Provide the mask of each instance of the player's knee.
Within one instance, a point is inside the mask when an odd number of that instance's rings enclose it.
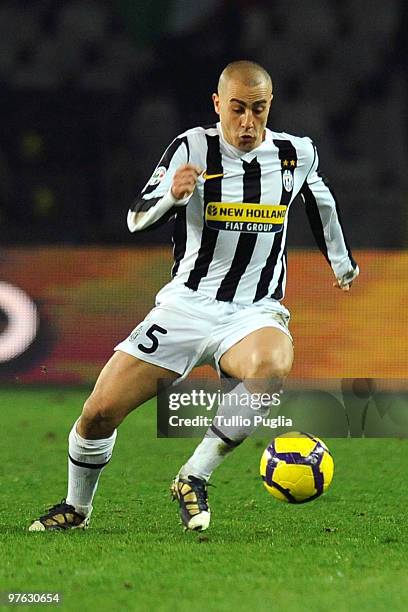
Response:
[[[290,372],[292,364],[292,356],[285,351],[278,348],[274,349],[262,350],[256,352],[251,358],[247,374],[247,378],[262,380],[283,380]]]
[[[87,427],[105,429],[115,429],[121,421],[120,414],[116,405],[110,398],[102,393],[96,392],[94,391],[86,401],[83,408],[81,419]]]

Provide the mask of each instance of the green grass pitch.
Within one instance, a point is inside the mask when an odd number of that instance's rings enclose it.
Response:
[[[210,611],[255,610],[305,611],[408,610],[407,465],[408,440],[327,440],[335,460],[335,478],[327,495],[309,504],[294,507],[275,500],[266,493],[258,474],[259,457],[268,439],[251,439],[235,451],[214,475],[209,492],[213,518],[210,530],[202,534],[184,533],[179,523],[176,504],[170,502],[169,485],[176,471],[198,441],[156,439],[154,401],[132,414],[120,428],[113,459],[103,474],[94,504],[93,520],[89,532],[29,533],[26,529],[31,519],[66,495],[66,438],[86,395],[86,390],[48,389],[0,390],[2,421],[0,456],[0,591],[29,592],[62,592],[64,610]]]

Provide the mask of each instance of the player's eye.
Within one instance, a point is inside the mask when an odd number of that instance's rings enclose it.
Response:
[[[239,114],[243,114],[245,112],[243,108],[234,108],[232,109],[234,113]]]
[[[262,114],[264,112],[265,108],[266,107],[256,107],[254,110],[255,113],[258,114]]]

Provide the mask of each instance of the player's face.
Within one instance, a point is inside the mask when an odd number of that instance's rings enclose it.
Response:
[[[247,152],[257,147],[262,143],[272,98],[271,85],[267,82],[261,82],[254,86],[250,87],[239,81],[230,79],[218,94],[213,94],[213,99],[215,111],[219,115],[224,136],[228,143],[243,151]]]

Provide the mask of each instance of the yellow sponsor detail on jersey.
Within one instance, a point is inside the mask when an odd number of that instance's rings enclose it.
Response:
[[[211,202],[206,206],[205,217],[207,226],[216,229],[222,229],[230,231],[241,231],[253,233],[266,232],[277,232],[282,230],[283,225],[285,218],[287,209],[287,205],[269,204],[239,203],[220,202]]]
[[[208,174],[204,171],[202,174],[204,180],[211,180],[217,178],[224,177],[224,175],[223,173],[215,174]]]

